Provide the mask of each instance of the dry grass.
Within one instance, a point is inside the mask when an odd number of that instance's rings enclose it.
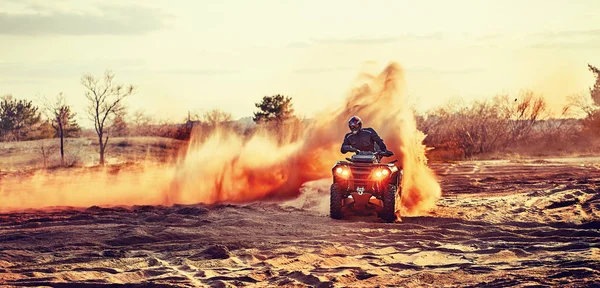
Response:
[[[158,137],[121,137],[110,139],[107,150],[107,163],[137,162],[146,161],[168,161],[176,157],[178,152],[187,142],[173,139]],[[16,171],[29,169],[50,168],[60,166],[59,139],[45,139],[41,140],[14,142],[0,142],[0,171]],[[69,166],[92,166],[98,164],[99,159],[97,139],[92,138],[73,138],[65,140],[65,163]]]

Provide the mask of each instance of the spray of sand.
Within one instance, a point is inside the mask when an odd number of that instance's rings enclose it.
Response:
[[[2,183],[0,190],[1,201],[0,207],[31,208],[50,206],[127,205],[142,204],[236,203],[250,202],[265,199],[274,200],[298,197],[301,186],[307,182],[330,177],[330,170],[333,164],[342,157],[339,150],[343,137],[347,130],[346,120],[353,115],[359,115],[367,126],[375,128],[391,150],[395,152],[404,170],[402,204],[406,214],[414,215],[432,208],[441,194],[441,189],[432,171],[427,167],[422,133],[417,130],[414,116],[406,103],[403,72],[399,64],[391,63],[378,75],[365,74],[360,77],[358,86],[350,92],[345,105],[334,111],[324,111],[316,116],[305,129],[275,133],[267,129],[257,132],[247,140],[230,129],[219,128],[207,135],[200,132],[193,133],[186,153],[175,165],[147,166],[135,171],[126,171],[113,175],[105,170],[75,175],[71,172],[65,172],[61,175],[40,172],[22,183]]]
[[[93,205],[102,206],[149,204],[162,204],[161,194],[155,191],[161,187],[165,187],[173,177],[174,167],[155,164],[149,164],[132,169],[125,169],[119,172],[115,172],[109,167],[97,169],[84,168],[80,169],[58,170],[52,171],[40,170],[30,175],[2,178],[0,185],[0,212],[16,209],[49,207],[56,206],[88,207]]]

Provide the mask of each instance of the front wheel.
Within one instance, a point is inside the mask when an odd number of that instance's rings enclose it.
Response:
[[[336,184],[332,184],[330,190],[330,217],[333,219],[338,219],[338,220],[343,218],[342,208],[343,204],[343,198]]]
[[[396,218],[396,199],[398,187],[394,185],[389,185],[385,190],[383,197],[383,207],[379,215],[380,218],[389,223],[395,222]]]

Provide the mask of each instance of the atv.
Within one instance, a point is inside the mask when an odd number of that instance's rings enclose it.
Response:
[[[333,181],[330,192],[330,217],[334,219],[340,219],[344,218],[344,211],[351,210],[364,214],[377,212],[378,217],[387,222],[394,222],[396,219],[396,201],[401,193],[401,180],[403,172],[395,164],[397,160],[387,163],[381,163],[381,158],[393,156],[391,151],[384,152],[360,152],[343,161],[338,161],[332,169]]]

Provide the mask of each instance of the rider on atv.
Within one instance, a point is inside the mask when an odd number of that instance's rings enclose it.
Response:
[[[384,164],[380,160],[384,157],[390,157],[394,155],[386,146],[383,141],[372,128],[362,128],[362,121],[358,116],[354,116],[347,121],[351,132],[346,135],[341,148],[341,153],[353,152],[357,154],[345,159],[348,161],[337,161],[336,165],[332,168],[333,180],[330,190],[330,217],[334,219],[344,219],[344,211],[352,210],[356,212],[365,213],[376,211],[379,218],[387,222],[393,222],[399,220],[397,213],[396,200],[401,192],[401,183],[402,171],[394,164],[398,160]]]
[[[344,154],[350,152],[360,153],[361,152],[377,152],[377,151],[386,152],[387,148],[382,139],[377,134],[374,129],[370,128],[362,128],[362,120],[358,116],[354,116],[349,119],[348,124],[351,132],[346,134],[340,151]],[[378,150],[376,150],[375,143],[378,147],[377,146]]]

